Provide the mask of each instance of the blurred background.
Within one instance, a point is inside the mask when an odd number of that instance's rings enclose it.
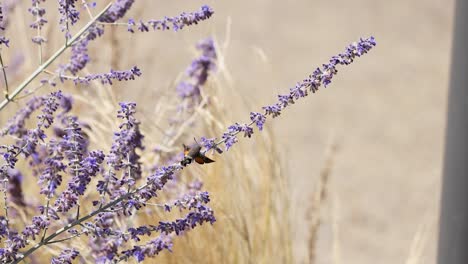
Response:
[[[213,33],[218,40],[230,39],[225,55],[225,63],[231,74],[234,87],[250,101],[252,106],[262,106],[274,101],[277,93],[286,91],[331,56],[342,51],[347,44],[370,35],[376,36],[377,46],[369,54],[357,60],[349,67],[341,67],[331,86],[289,108],[281,117],[268,124],[273,128],[281,154],[280,163],[284,165],[292,188],[295,241],[294,249],[300,261],[306,254],[308,225],[305,217],[321,169],[324,165],[328,146],[332,140],[339,146],[334,158],[319,237],[317,263],[435,263],[439,198],[442,160],[454,1],[430,0],[392,1],[359,0],[355,1],[275,1],[209,1],[216,13],[211,21],[187,33],[179,34],[172,40],[157,37],[158,53],[175,56],[171,64],[155,62],[152,83],[166,83],[183,65],[181,52],[187,44],[206,34]],[[187,3],[176,2],[173,6],[159,2],[151,9],[145,9],[147,15],[172,13],[187,7]],[[228,103],[228,106],[245,118],[250,110]],[[196,8],[198,2],[189,3]]]
[[[158,18],[198,9],[202,3],[212,6],[216,13],[210,20],[180,32],[157,32],[142,34],[124,34],[115,31],[105,36],[114,44],[111,49],[92,48],[90,52],[101,60],[89,68],[105,73],[109,60],[116,69],[127,69],[136,64],[142,69],[143,76],[131,85],[119,84],[114,87],[118,99],[149,103],[171,85],[193,56],[193,45],[200,39],[213,35],[222,50],[226,80],[233,89],[223,93],[235,92],[243,101],[225,100],[224,105],[229,111],[231,123],[248,119],[249,112],[275,101],[277,93],[284,93],[332,56],[343,51],[348,44],[371,35],[376,38],[377,47],[348,67],[342,67],[330,86],[288,108],[280,117],[267,124],[273,133],[273,141],[279,152],[278,161],[289,181],[290,215],[293,239],[293,249],[297,263],[306,263],[312,201],[324,167],[329,168],[329,176],[320,211],[316,263],[435,263],[440,186],[454,0],[377,1],[373,0],[331,1],[292,0],[288,1],[239,0],[235,1],[139,1],[128,17]],[[33,44],[23,43],[21,47],[31,51],[25,58],[32,57]],[[50,43],[50,51],[63,44],[56,40]],[[25,64],[23,70],[30,72],[34,64]],[[228,152],[219,162],[230,162]],[[240,144],[255,144],[255,137]],[[330,154],[331,145],[336,145],[338,149]],[[144,87],[145,94],[132,87]]]

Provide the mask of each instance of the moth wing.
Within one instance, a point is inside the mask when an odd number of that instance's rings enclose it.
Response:
[[[198,156],[194,158],[195,161],[200,164],[204,164],[205,162],[205,161],[202,157]]]
[[[205,156],[203,159],[205,163],[210,163],[215,162],[215,161]]]

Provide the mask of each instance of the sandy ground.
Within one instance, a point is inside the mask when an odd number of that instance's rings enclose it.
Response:
[[[134,44],[124,45],[119,51],[126,60],[122,67],[145,61],[146,67],[142,67],[147,74],[144,81],[148,88],[157,90],[170,84],[192,56],[189,49],[197,40],[212,34],[222,42],[229,35],[230,43],[225,55],[226,64],[232,75],[234,87],[254,105],[263,106],[275,101],[277,93],[284,92],[351,42],[374,34],[379,46],[347,68],[341,68],[329,89],[323,90],[292,107],[271,124],[276,134],[283,153],[281,162],[285,167],[293,189],[291,196],[295,204],[292,217],[296,234],[295,248],[299,264],[305,256],[307,227],[304,213],[310,205],[310,197],[324,160],[327,146],[333,137],[340,146],[340,150],[336,156],[329,186],[329,196],[325,205],[318,254],[318,263],[347,263],[351,264],[404,263],[412,253],[420,263],[434,263],[439,199],[452,24],[453,0],[392,0],[319,1],[303,0],[277,1],[259,0],[255,1],[239,0],[235,1],[206,1],[217,11],[212,20],[186,32],[125,35],[125,39]],[[177,14],[181,11],[198,9],[202,1],[156,1],[150,0],[133,11],[148,19]],[[246,118],[250,110],[232,104],[233,111]],[[422,239],[424,245],[420,250],[412,245],[415,238]]]

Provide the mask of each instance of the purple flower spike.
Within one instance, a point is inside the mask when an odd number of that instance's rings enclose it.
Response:
[[[40,6],[41,2],[45,2],[45,0],[32,0],[31,2],[31,6],[28,10],[31,14],[32,15],[34,20],[30,25],[31,28],[41,30],[48,21],[44,18],[46,11],[46,9]],[[41,43],[45,42],[45,38],[41,36],[34,36],[32,39],[33,42],[37,44],[41,44]]]
[[[59,12],[61,16],[59,20],[59,24],[61,25],[61,29],[66,32],[66,37],[70,39],[71,36],[69,32],[68,24],[69,22],[72,26],[78,22],[79,18],[79,12],[76,8],[75,6],[77,0],[60,0],[58,1],[59,7]]]
[[[122,81],[126,81],[133,80],[142,74],[140,70],[140,69],[135,66],[129,70],[122,71],[118,71],[112,70],[108,73],[98,74],[91,74],[84,77],[79,77],[72,79],[75,83],[88,84],[92,81],[95,80],[100,80],[102,84],[108,84],[112,85],[112,80]]]
[[[142,32],[148,32],[149,30],[147,25],[151,26],[155,30],[168,30],[172,28],[175,31],[181,30],[186,26],[195,25],[202,21],[210,18],[214,13],[213,9],[206,5],[203,5],[199,11],[188,13],[182,13],[178,16],[172,17],[166,17],[160,20],[150,20],[147,22],[140,21],[138,24],[138,30]],[[134,33],[133,26],[135,26],[135,20],[128,21],[128,31]],[[102,22],[108,22],[107,20]]]
[[[143,261],[147,257],[151,258],[156,256],[162,251],[166,249],[171,252],[173,245],[171,237],[166,235],[160,235],[159,237],[141,246],[135,246],[131,249],[122,252],[125,258],[123,259],[127,260],[130,258],[135,258],[139,262]]]
[[[116,0],[104,15],[99,18],[99,21],[102,22],[111,23],[115,22],[121,18],[123,18],[127,12],[132,6],[134,2],[134,0]]]
[[[239,132],[244,132],[244,137],[249,137],[253,134],[253,130],[249,126],[254,123],[261,131],[268,115],[274,118],[280,115],[282,110],[291,105],[297,100],[307,96],[309,91],[315,93],[322,83],[326,87],[331,83],[332,79],[337,73],[336,65],[347,65],[351,63],[355,57],[358,57],[368,52],[376,43],[374,37],[370,37],[366,39],[361,38],[359,42],[349,45],[344,53],[334,56],[330,59],[329,64],[324,64],[322,68],[317,68],[315,71],[302,81],[297,83],[294,88],[291,88],[289,94],[283,95],[278,95],[278,102],[272,105],[262,107],[266,114],[255,112],[250,112],[250,118],[252,122],[250,125],[241,125],[237,123],[229,127],[227,132],[224,133],[222,137],[222,141],[225,145],[227,150],[231,148],[238,140],[236,136]],[[210,149],[216,147],[215,145],[210,145]]]
[[[72,261],[76,258],[78,257],[79,253],[76,249],[70,248],[63,250],[58,257],[56,257],[52,258],[51,264],[72,264]]]

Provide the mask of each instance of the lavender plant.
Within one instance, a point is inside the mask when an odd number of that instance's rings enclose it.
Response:
[[[195,180],[186,186],[177,186],[181,171],[192,165],[194,157],[177,154],[162,160],[167,164],[148,164],[140,157],[147,150],[137,113],[137,104],[132,102],[122,102],[115,116],[120,123],[112,134],[112,146],[108,149],[92,149],[88,136],[93,129],[73,113],[73,96],[58,91],[42,96],[34,96],[5,124],[0,134],[13,142],[0,145],[3,163],[0,167],[5,212],[0,217],[0,241],[4,242],[0,250],[0,260],[4,263],[19,263],[54,245],[62,244],[61,251],[52,258],[51,263],[71,263],[76,258],[91,259],[97,263],[115,263],[134,259],[139,262],[156,256],[162,252],[176,250],[173,243],[175,239],[204,224],[213,224],[217,221],[210,205],[211,198],[209,193],[203,190],[203,183]],[[65,44],[44,62],[39,51],[40,66],[10,94],[5,66],[0,53],[0,60],[3,72],[6,99],[0,105],[0,110],[17,98],[20,93],[40,75],[48,75],[39,81],[39,86],[29,90],[26,94],[35,93],[39,87],[47,85],[58,86],[69,80],[76,84],[89,84],[95,81],[111,85],[115,81],[130,81],[142,75],[137,65],[128,70],[112,70],[108,73],[78,75],[91,61],[88,51],[88,46],[104,34],[106,26],[122,26],[131,33],[173,29],[177,31],[210,18],[214,11],[205,5],[198,11],[158,20],[142,20],[129,19],[125,22],[120,22],[134,4],[134,0],[114,0],[93,16],[95,6],[84,1],[58,0],[59,24],[65,36]],[[252,137],[255,127],[262,131],[269,116],[275,118],[296,101],[329,85],[336,74],[338,65],[348,65],[376,45],[374,38],[369,37],[347,46],[344,52],[332,57],[328,62],[291,88],[288,94],[278,95],[278,101],[271,105],[263,107],[261,112],[250,112],[250,122],[233,124],[218,138],[201,137],[197,140],[202,146],[201,154],[214,153],[222,154],[232,148],[238,141],[239,132],[245,137]],[[180,98],[179,119],[171,123],[170,135],[181,129],[180,123],[189,120],[196,106],[205,105],[202,91],[210,73],[216,69],[216,52],[212,38],[200,42],[197,47],[203,55],[193,61],[187,72],[187,78],[176,87]],[[40,35],[47,22],[44,1],[33,0],[29,10],[35,21],[30,25],[38,34],[31,39],[40,49],[49,41]],[[23,160],[37,181],[40,197],[40,203],[29,201],[23,196],[20,167]],[[148,223],[134,223],[128,219],[149,209],[162,210],[160,218]],[[13,206],[34,212],[25,223],[12,220]],[[7,23],[3,15],[0,19],[0,46],[3,50],[12,44],[4,34]],[[55,70],[46,69],[69,48],[71,53],[70,59]],[[75,27],[83,18],[79,8],[81,4],[89,17],[89,22],[74,34]],[[175,196],[166,194],[172,181],[176,187]],[[84,255],[79,248],[83,242],[90,246]]]

